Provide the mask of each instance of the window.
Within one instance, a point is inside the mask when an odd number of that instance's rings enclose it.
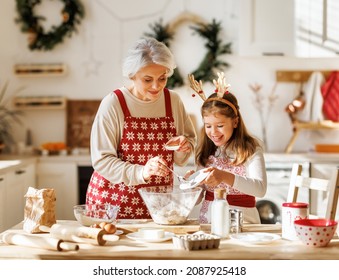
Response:
[[[339,1],[335,0],[295,0],[296,34],[296,55],[300,57],[308,57],[317,56],[324,57],[328,56],[339,55],[339,23],[338,19],[339,15]]]

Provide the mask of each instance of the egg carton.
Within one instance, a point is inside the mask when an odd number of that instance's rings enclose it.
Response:
[[[219,248],[220,242],[220,237],[219,237],[215,235],[203,233],[193,233],[195,234],[190,234],[179,236],[175,235],[172,239],[174,246],[177,249],[190,250],[200,250],[211,249],[215,249]]]

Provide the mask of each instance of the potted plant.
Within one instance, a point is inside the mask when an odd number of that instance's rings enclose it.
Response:
[[[20,116],[22,112],[18,110],[14,110],[10,108],[9,109],[8,103],[9,105],[9,99],[6,99],[5,97],[8,87],[8,82],[6,82],[2,88],[0,90],[0,152],[4,150],[10,150],[10,148],[15,142],[13,137],[12,132],[13,123],[21,123]],[[20,89],[16,91],[17,93]]]

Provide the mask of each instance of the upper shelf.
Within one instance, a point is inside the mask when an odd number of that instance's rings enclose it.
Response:
[[[24,77],[43,77],[58,76],[62,76],[66,75],[67,71],[67,68],[65,64],[61,63],[45,63],[41,64],[16,64],[14,67],[14,72],[17,76]]]
[[[318,71],[322,73],[326,79],[327,79],[331,72],[336,71],[334,70],[279,70],[277,71],[276,72],[276,81],[279,82],[291,82],[298,83],[307,82],[312,73]]]
[[[15,107],[23,110],[23,109],[27,110],[56,109],[65,109],[66,107],[67,101],[66,97],[60,96],[35,96],[37,97],[31,96],[18,96],[20,97],[15,97],[13,101]]]

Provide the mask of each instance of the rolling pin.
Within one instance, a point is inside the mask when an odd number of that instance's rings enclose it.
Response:
[[[40,226],[39,229],[45,232],[49,232],[52,237],[61,239],[74,242],[83,243],[87,243],[96,244],[102,246],[106,244],[106,241],[115,241],[119,240],[119,236],[112,234],[106,234],[106,231],[100,228],[95,228],[80,226],[75,226],[55,224],[52,227]]]
[[[21,246],[38,248],[50,250],[65,251],[75,251],[79,250],[79,246],[76,244],[69,243],[62,240],[51,237],[33,235],[14,233],[5,233],[2,237],[3,242],[10,245],[17,245]]]

